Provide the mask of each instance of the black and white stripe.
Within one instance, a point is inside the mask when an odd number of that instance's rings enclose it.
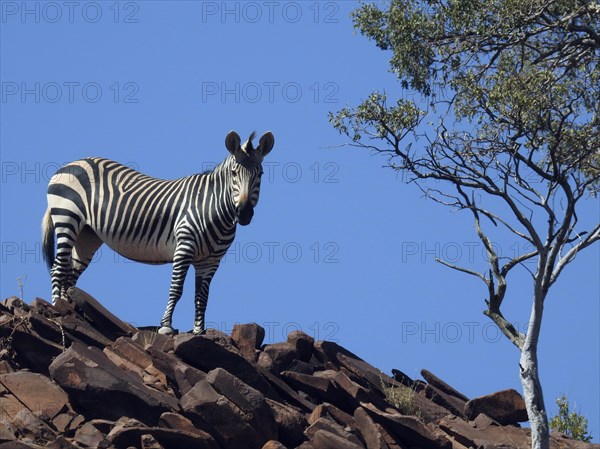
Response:
[[[163,180],[150,177],[111,160],[96,158],[81,159],[62,167],[50,180],[48,191],[48,207],[42,223],[42,232],[44,256],[51,271],[53,304],[60,298],[66,298],[68,288],[75,285],[79,277],[89,264],[98,248],[104,243],[123,256],[133,260],[152,264],[173,263],[173,271],[167,307],[161,322],[160,332],[170,334],[173,310],[182,293],[185,276],[190,266],[195,268],[195,310],[194,333],[204,332],[204,319],[210,283],[223,256],[233,241],[237,223],[244,225],[250,224],[259,195],[263,159],[271,150],[274,144],[274,137],[269,131],[262,136],[256,149],[252,145],[253,133],[243,146],[238,134],[232,131],[227,136],[225,142],[230,155],[212,171],[175,180]],[[56,233],[56,251],[54,255],[54,238]]]

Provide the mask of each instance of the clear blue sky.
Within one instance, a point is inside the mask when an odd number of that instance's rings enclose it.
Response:
[[[354,2],[107,2],[2,2],[1,37],[1,298],[18,294],[17,278],[25,276],[25,299],[50,298],[50,279],[40,252],[40,222],[46,206],[46,183],[60,165],[82,157],[96,155],[115,159],[156,177],[175,178],[204,170],[225,158],[224,137],[233,128],[244,138],[252,132],[274,131],[276,146],[266,160],[260,203],[251,226],[239,229],[235,244],[213,280],[207,314],[208,324],[229,332],[236,322],[258,322],[266,328],[268,341],[281,341],[289,331],[298,328],[321,339],[334,339],[387,373],[395,367],[418,379],[421,367],[430,370],[470,397],[510,388],[520,389],[517,351],[483,314],[485,290],[474,279],[436,264],[435,256],[483,270],[486,259],[469,217],[423,199],[416,187],[404,185],[394,172],[381,168],[385,160],[359,150],[340,146],[344,141],[328,123],[327,112],[359,101],[375,89],[387,88],[389,95],[399,94],[399,86],[387,69],[387,55],[354,31],[348,13],[359,5]],[[555,398],[564,392],[589,419],[595,441],[599,441],[600,245],[595,244],[566,269],[547,300],[540,346],[541,375],[550,415],[556,414]],[[157,325],[166,304],[171,266],[149,266],[127,261],[104,247],[78,284],[123,319],[138,325]],[[529,315],[531,284],[525,275],[517,275],[510,285],[504,314],[523,331]],[[189,282],[174,315],[174,326],[191,330],[193,318],[193,282]],[[521,242],[500,237],[495,242],[505,256],[526,250]],[[587,203],[581,218],[589,223],[600,220],[598,200]]]

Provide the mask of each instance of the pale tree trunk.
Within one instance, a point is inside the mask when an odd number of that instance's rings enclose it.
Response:
[[[537,348],[543,313],[543,305],[546,294],[536,285],[530,319],[524,345],[521,349],[520,364],[520,375],[528,417],[530,423],[532,443],[531,444],[532,449],[549,449],[549,426],[538,369]]]

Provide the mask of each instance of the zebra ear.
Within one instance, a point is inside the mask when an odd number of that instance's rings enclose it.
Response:
[[[264,133],[259,142],[257,150],[263,159],[272,149],[274,145],[274,135],[269,131]]]
[[[240,144],[241,140],[238,134],[234,131],[230,131],[227,135],[225,140],[225,144],[227,149],[231,154],[235,154],[241,148]]]

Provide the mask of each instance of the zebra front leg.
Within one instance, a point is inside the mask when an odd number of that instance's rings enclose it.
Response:
[[[204,262],[195,265],[195,316],[193,333],[197,335],[205,333],[205,312],[206,312],[210,283],[219,265],[219,262],[207,265],[205,260]]]
[[[161,326],[158,332],[162,334],[172,334],[175,332],[172,326],[172,316],[175,306],[182,294],[184,281],[191,262],[186,258],[184,259],[178,259],[174,260],[171,284],[169,294],[169,298],[166,310],[161,321]]]

